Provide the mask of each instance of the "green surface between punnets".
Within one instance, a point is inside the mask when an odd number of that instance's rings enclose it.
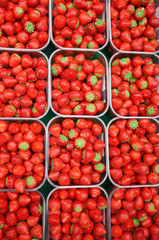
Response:
[[[46,198],[49,193],[53,188],[48,182],[47,179],[45,183],[39,190],[44,196]],[[42,117],[41,121],[43,121],[46,126],[49,121],[51,119],[56,116],[55,115],[50,109],[48,113],[43,119]],[[52,53],[56,50],[52,43],[50,43],[47,48],[43,51],[47,56],[49,58]],[[108,179],[107,177],[107,179],[102,185],[102,186],[107,192],[108,193],[112,187],[112,185]],[[105,115],[100,118],[104,121],[104,122],[107,126],[107,124],[111,119],[111,118],[109,110]],[[106,57],[109,62],[109,60],[112,55],[105,50],[107,49],[103,49],[102,52]],[[109,82],[109,79],[108,80]]]

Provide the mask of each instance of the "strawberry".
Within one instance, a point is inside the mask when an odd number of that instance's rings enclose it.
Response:
[[[99,19],[96,19],[95,24],[95,26],[96,28],[99,33],[103,33],[105,29],[106,26],[104,21]]]
[[[72,36],[71,41],[74,46],[79,46],[81,44],[82,40],[82,35],[78,33],[74,33]]]
[[[25,235],[29,234],[29,228],[26,222],[20,222],[17,226],[17,230],[18,234],[23,235],[24,234]]]
[[[104,210],[103,209],[107,208],[107,203],[104,197],[103,196],[99,196],[97,200],[97,206],[100,210]]]
[[[79,137],[75,139],[74,144],[76,148],[80,149],[84,149],[86,145],[86,142],[84,138]]]
[[[71,230],[71,236],[73,237],[83,234],[83,230],[82,229],[79,225],[78,223],[74,223],[73,225],[72,223]]]
[[[95,237],[101,237],[106,234],[106,231],[104,225],[102,223],[98,223],[94,226],[93,233]]]
[[[88,228],[90,224],[90,219],[88,215],[83,212],[84,213],[81,213],[80,217],[78,222],[81,228]]]
[[[94,170],[100,173],[103,173],[105,170],[105,165],[102,163],[98,163],[94,165]]]
[[[85,25],[86,25],[90,22],[91,22],[92,19],[90,15],[85,11],[83,11],[83,12],[79,14],[79,18],[80,24]]]
[[[14,182],[14,188],[18,191],[16,192],[23,193],[25,189],[25,187],[26,185],[24,180],[22,179],[16,179]]]
[[[156,105],[151,104],[147,106],[146,111],[147,116],[156,116],[158,113],[158,109]]]
[[[25,184],[26,182],[26,187],[30,189],[35,188],[37,185],[37,179],[33,176],[28,176],[27,178],[26,176]]]
[[[43,234],[42,230],[42,226],[39,224],[35,225],[32,229],[31,227],[30,234],[33,238],[37,238],[42,239],[42,234],[43,236],[42,232]]]

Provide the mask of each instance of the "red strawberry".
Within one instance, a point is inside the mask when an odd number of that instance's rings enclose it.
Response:
[[[81,228],[88,228],[90,225],[90,220],[89,216],[85,213],[84,212],[82,213],[81,214],[78,222]]]

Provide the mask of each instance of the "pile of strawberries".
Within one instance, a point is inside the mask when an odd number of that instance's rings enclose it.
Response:
[[[65,240],[92,240],[96,239],[101,240],[106,240],[106,226],[102,223],[104,219],[104,212],[107,207],[106,195],[103,198],[103,193],[100,188],[82,188],[78,189],[74,188],[64,189],[56,190],[52,193],[48,203],[49,207],[49,218],[48,218],[50,234],[50,239]]]
[[[111,69],[111,85],[112,107],[116,113],[122,116],[146,116],[153,117],[158,115],[159,111],[158,112],[159,98],[159,94],[158,90],[159,84],[157,77],[159,74],[159,65],[153,62],[152,58],[144,56],[145,58],[138,56],[136,56],[131,59],[129,57],[119,58],[118,57],[112,62]]]
[[[64,56],[60,54],[57,55],[54,60],[55,63],[52,64],[52,89],[53,87],[52,94],[52,105],[55,111],[63,115],[95,115],[101,113],[104,109],[105,105],[102,100],[102,93],[101,93],[103,82],[102,78],[104,77],[105,73],[105,66],[102,65],[98,59],[92,60],[86,59],[84,53],[79,53],[75,57],[68,55],[69,56]]]
[[[11,48],[16,48],[37,49],[43,47],[47,43],[48,39],[48,9],[49,0],[9,0],[11,1],[5,0],[1,0],[0,7],[0,47]]]
[[[111,198],[111,234],[112,240],[120,239],[125,240],[138,240],[140,239],[145,240],[149,239],[150,240],[157,240],[159,235],[159,197],[157,188],[152,187],[139,188],[121,189],[116,190]]]
[[[61,122],[57,122],[51,125],[49,129],[50,136],[49,140],[50,144],[50,162],[49,177],[51,181],[56,182],[60,185],[64,185],[69,186],[70,184],[81,185],[85,185],[98,184],[101,180],[101,173],[104,177],[105,170],[105,166],[102,162],[104,152],[105,144],[102,140],[98,139],[97,136],[100,137],[103,131],[102,127],[98,124],[92,122],[91,120],[79,119],[77,121],[67,118]]]
[[[61,47],[72,48],[78,47],[79,48],[97,49],[105,44],[106,39],[104,34],[106,26],[106,22],[100,18],[103,14],[105,18],[105,10],[106,6],[100,0],[98,1],[94,0],[90,1],[82,0],[74,0],[76,1],[70,0],[71,1],[63,0],[55,0],[54,3],[55,7],[52,11],[53,19],[53,34],[55,43]]]
[[[130,119],[126,120],[125,119],[121,120],[117,120],[111,124],[108,130],[109,138],[109,155],[110,175],[114,181],[116,183],[123,186],[134,185],[138,184],[141,185],[151,184],[153,185],[159,183],[159,164],[157,161],[159,157],[159,134],[155,133],[157,129],[156,124],[152,122],[148,119],[142,119],[138,120],[134,119]]]
[[[46,80],[48,75],[48,70],[47,63],[44,57],[42,56],[38,58],[30,56],[28,53],[24,54],[16,53],[10,54],[7,52],[2,52],[0,55],[0,116],[3,117],[26,117],[24,118],[38,117],[42,116],[45,112],[47,108],[47,103],[46,88],[47,84]]]
[[[0,120],[0,189],[6,189],[4,188],[12,189],[16,189],[18,192],[23,193],[25,189],[32,189],[36,187],[43,181],[44,175],[44,163],[45,159],[44,150],[44,131],[43,127],[40,123],[35,121],[31,123],[27,122],[12,122],[8,123],[7,121]]]
[[[111,33],[112,41],[115,47],[123,51],[131,51],[131,50],[135,51],[154,52],[158,49],[159,45],[157,38],[156,30],[159,26],[159,18],[155,16],[156,10],[155,6],[155,2],[152,0],[112,0],[110,9],[111,13]]]
[[[42,199],[39,193],[37,192],[26,192],[22,194],[20,194],[16,192],[1,192],[0,195],[0,239],[12,239],[16,240],[16,239],[20,240],[39,239],[37,240],[43,239],[42,216],[43,209],[42,206]]]

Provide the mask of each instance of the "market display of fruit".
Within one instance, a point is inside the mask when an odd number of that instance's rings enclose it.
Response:
[[[47,61],[42,53],[38,53],[38,57],[33,57],[31,53],[23,53],[19,52],[15,53],[9,53],[5,51],[0,53],[0,117],[14,117],[29,118],[40,117],[44,114],[47,109],[47,95],[46,90],[47,84],[48,70]]]
[[[19,192],[0,192],[0,239],[13,240],[25,240],[38,239],[36,240],[44,239],[43,236],[43,232],[44,230],[42,225],[43,217],[43,201],[44,201],[39,192],[25,192],[22,194],[17,193]]]
[[[113,121],[110,125],[108,129],[109,159],[110,175],[114,182],[118,184],[123,186],[136,185],[147,185],[145,184],[155,185],[159,183],[159,170],[158,172],[159,164],[157,161],[159,157],[159,144],[158,125],[158,121],[146,119],[126,119],[128,120],[118,118]]]
[[[62,115],[97,115],[102,113],[106,109],[107,105],[104,99],[107,94],[107,90],[106,83],[107,80],[105,76],[106,72],[106,61],[104,66],[98,59],[94,58],[90,58],[92,55],[88,53],[87,54],[81,53],[76,52],[76,56],[67,54],[66,56],[61,54],[57,54],[54,58],[51,66],[52,74],[52,106],[55,111]],[[104,60],[103,56],[100,54],[99,56],[101,61]]]
[[[53,20],[52,29],[53,35],[53,39],[55,43],[58,47],[71,48],[78,48],[97,49],[101,47],[105,44],[106,40],[106,4],[99,0],[99,1],[94,0],[90,1],[82,0],[77,0],[73,1],[73,0],[68,1],[62,0],[55,0],[53,3],[53,8],[52,12]]]
[[[61,189],[53,191],[48,201],[48,208],[49,215],[48,219],[49,227],[49,239],[68,240],[92,240],[96,239],[101,240],[106,240],[106,230],[105,213],[107,206],[107,201],[106,196],[102,189],[98,188],[71,188],[69,189]]]
[[[44,176],[45,166],[44,164],[45,160],[45,131],[44,127],[40,122],[34,121],[6,121],[1,119],[0,122],[0,189],[16,189],[17,192],[23,193],[27,187],[27,189],[31,189],[35,188],[41,184],[43,180]]]
[[[155,4],[154,0],[112,0],[110,4],[111,31],[111,36],[113,45],[119,50],[124,51],[131,51],[150,52],[154,52],[158,50],[159,44],[156,31],[159,26],[159,17],[155,16],[156,12]]]
[[[48,176],[50,180],[54,183],[62,186],[77,185],[85,185],[98,184],[102,181],[105,176],[105,143],[102,139],[102,135],[105,134],[104,126],[101,121],[94,121],[87,119],[80,119],[74,118],[73,120],[69,118],[63,119],[57,118],[57,121],[49,124],[48,129],[50,135],[48,140],[50,145],[49,159],[49,169]]]
[[[158,91],[159,87],[159,83],[158,79],[159,71],[158,57],[156,57],[157,62],[156,64],[151,56],[147,56],[143,55],[142,57],[138,55],[133,54],[129,57],[124,54],[124,57],[118,58],[117,54],[111,64],[111,103],[112,107],[116,114],[123,116],[138,116],[157,117],[159,113],[158,104],[159,106],[159,93]]]
[[[112,196],[110,201],[111,221],[110,226],[111,224],[111,239],[114,240],[120,239],[125,240],[125,239],[130,240],[140,240],[138,239],[147,240],[157,240],[159,235],[159,198],[158,189],[154,187],[146,187],[144,188],[139,188],[119,189],[115,190]]]
[[[159,59],[157,55],[159,51],[159,5],[157,0],[9,0],[0,0],[0,240],[7,240],[159,240],[159,123],[157,119],[159,115]],[[100,54],[99,50],[103,49],[108,43],[110,33],[110,45]],[[49,44],[50,38],[55,47],[61,48],[57,51]],[[47,56],[38,50],[45,49]],[[110,113],[105,114],[110,106]],[[34,192],[39,188],[41,192]],[[41,123],[38,118],[43,118]],[[117,52],[111,58],[112,53]],[[102,183],[105,189],[101,188]],[[111,120],[115,116],[119,117]],[[108,58],[110,62],[108,67]]]
[[[48,10],[49,0],[9,0],[11,1],[5,0],[1,0],[0,7],[0,47],[7,48],[33,49],[37,49],[41,48],[45,46],[48,40]]]

